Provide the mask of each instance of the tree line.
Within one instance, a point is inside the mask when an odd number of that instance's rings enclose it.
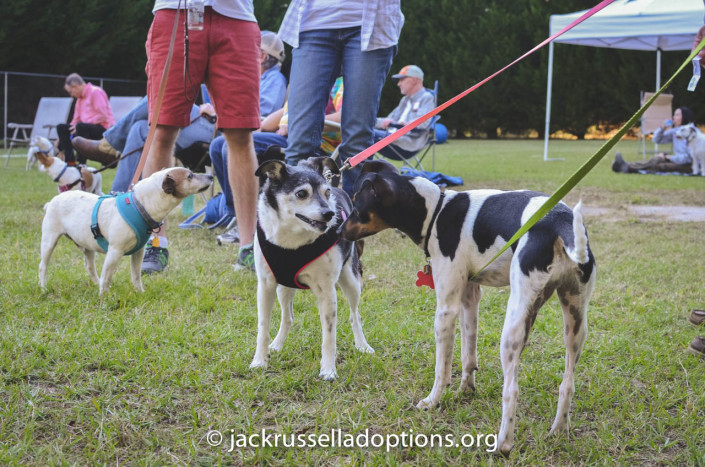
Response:
[[[549,15],[568,13],[593,7],[597,0],[493,0],[402,0],[402,9],[406,18],[392,72],[411,62],[424,70],[428,88],[438,79],[440,87],[439,103],[446,101],[508,64],[549,36]],[[144,45],[152,17],[153,0],[106,2],[102,0],[66,0],[60,1],[14,0],[3,4],[0,19],[0,44],[4,45],[0,59],[0,70],[26,72],[67,74],[75,71],[83,75],[144,80],[145,52]],[[640,91],[655,89],[656,53],[555,44],[551,132],[562,130],[582,138],[592,125],[607,129],[625,122],[638,108]],[[441,121],[458,137],[498,137],[506,134],[543,136],[545,111],[548,51],[545,47],[500,75],[443,112]],[[705,123],[704,86],[703,82],[694,94],[686,91],[691,72],[688,67],[675,81],[670,91],[674,94],[674,106],[686,105],[695,111],[697,123]],[[262,29],[277,31],[287,7],[287,2],[279,0],[255,0],[255,12]],[[380,105],[380,114],[388,114],[397,104],[401,95],[390,78],[385,85]],[[662,53],[662,81],[666,80],[687,56],[687,51]],[[287,46],[285,69],[291,65],[291,49]]]

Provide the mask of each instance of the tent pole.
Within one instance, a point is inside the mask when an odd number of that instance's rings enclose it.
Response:
[[[547,77],[547,91],[546,104],[545,125],[544,148],[543,158],[545,162],[548,160],[548,146],[550,127],[551,100],[552,94],[552,75],[554,55],[554,42],[549,42],[549,53]]]
[[[657,48],[656,70],[656,93],[661,87],[661,49]]]

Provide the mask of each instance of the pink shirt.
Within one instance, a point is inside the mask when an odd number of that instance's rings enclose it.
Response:
[[[70,124],[74,125],[80,122],[100,125],[107,129],[114,125],[115,121],[109,103],[107,95],[102,88],[94,86],[90,83],[87,83],[81,96],[76,101],[73,118]]]

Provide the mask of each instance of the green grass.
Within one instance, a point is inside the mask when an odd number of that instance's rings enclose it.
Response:
[[[496,434],[500,425],[502,376],[498,349],[508,289],[486,289],[481,306],[476,395],[456,395],[460,372],[459,346],[456,342],[452,385],[435,411],[416,411],[414,404],[429,393],[434,379],[433,292],[414,287],[415,273],[424,263],[422,251],[390,230],[368,240],[363,257],[365,284],[361,309],[365,334],[377,353],[365,356],[354,349],[346,304],[339,293],[338,378],[333,384],[319,380],[320,324],[312,295],[297,294],[295,324],[281,354],[273,354],[267,371],[249,371],[256,335],[256,278],[251,274],[232,271],[236,249],[215,245],[216,232],[170,229],[171,255],[169,272],[144,279],[146,292],[138,295],[130,285],[128,261],[123,259],[110,292],[102,299],[82,268],[82,256],[68,239],[60,241],[49,268],[49,288],[42,294],[37,284],[42,207],[57,191],[46,174],[24,171],[24,161],[12,158],[10,168],[0,171],[0,278],[0,464],[54,465],[59,464],[279,464],[505,464],[482,448],[302,448],[237,448],[228,453],[230,434],[274,433],[304,435],[329,433],[336,428],[347,434],[455,434]],[[620,220],[585,218],[598,267],[598,281],[589,312],[589,335],[576,375],[570,436],[546,437],[555,412],[563,365],[562,311],[554,296],[542,309],[522,358],[516,441],[510,464],[634,464],[705,465],[705,363],[684,351],[692,338],[705,332],[686,323],[690,307],[705,306],[703,223],[653,223],[627,216]],[[564,157],[563,162],[542,162],[542,141],[453,141],[438,148],[437,171],[464,177],[466,188],[528,188],[552,192],[603,143],[551,141],[551,157]],[[618,207],[632,204],[701,205],[705,196],[705,178],[612,174],[605,159],[566,199],[572,206],[580,197],[586,206]],[[228,438],[221,447],[209,447],[205,437],[210,429],[220,430]],[[636,158],[634,141],[618,145],[628,160]],[[183,218],[178,208],[169,216],[172,227]],[[102,187],[107,190],[113,176],[109,171]],[[280,323],[276,309],[272,335]]]

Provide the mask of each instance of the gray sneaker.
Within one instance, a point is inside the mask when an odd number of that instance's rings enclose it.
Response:
[[[151,274],[157,272],[161,272],[167,267],[169,255],[167,248],[155,247],[148,245],[146,248],[141,269],[143,274]]]
[[[222,234],[217,236],[216,239],[218,245],[239,243],[239,231],[236,223],[234,226]]]
[[[245,246],[241,246],[238,253],[238,258],[235,266],[235,270],[247,269],[253,272],[255,272],[253,245],[252,244]]]

